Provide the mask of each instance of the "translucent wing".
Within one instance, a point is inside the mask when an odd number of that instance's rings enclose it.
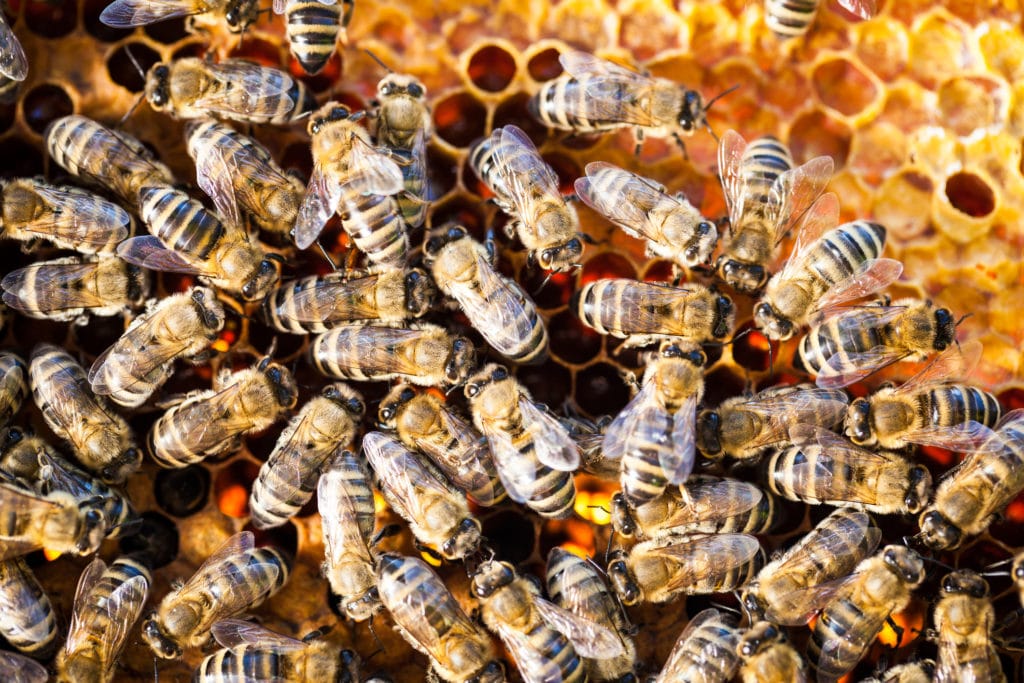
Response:
[[[643,91],[659,87],[656,80],[585,52],[571,51],[560,54],[560,61],[566,72],[578,80],[586,95],[577,100],[569,99],[570,106],[585,118],[609,121],[626,125],[657,126],[664,123],[651,115],[649,94]]]
[[[27,77],[29,67],[27,58],[21,45],[13,31],[7,23],[5,17],[0,17],[0,74],[16,81],[23,81]]]
[[[534,647],[529,637],[521,632],[503,622],[497,622],[495,630],[505,645],[516,664],[525,683],[561,683],[563,679],[561,669],[557,662],[547,658]]]
[[[508,435],[500,430],[486,430],[486,434],[499,478],[513,501],[520,503],[524,503],[532,497],[536,478],[536,465],[532,458],[525,456],[519,452]]]
[[[345,187],[362,194],[383,195],[394,195],[404,191],[404,179],[401,169],[397,163],[361,138],[355,137],[352,141],[348,157],[348,168],[351,174],[343,183]]]
[[[318,505],[323,522],[323,537],[326,559],[331,566],[337,565],[347,556],[356,555],[370,564],[373,560],[367,547],[367,530],[360,527],[360,516],[345,480],[344,470],[348,465],[343,462],[339,462],[332,465],[320,478],[317,489]],[[337,471],[340,475],[335,477],[331,471]],[[367,491],[369,491],[369,483],[364,481]],[[372,532],[372,524],[368,531]]]
[[[83,476],[81,472],[75,472],[70,469],[70,464],[56,460],[41,448],[38,454],[39,470],[39,482],[42,486],[42,491],[47,494],[53,491],[64,491],[70,493],[77,499],[87,498],[93,495],[94,491],[89,482]]]
[[[316,285],[292,292],[291,298],[292,306],[278,308],[279,317],[303,323],[322,323],[327,324],[350,321],[378,318],[379,310],[375,304],[374,292],[377,280],[374,276],[346,280],[341,274],[327,274],[317,281]]]
[[[461,417],[442,407],[438,412],[437,418],[442,426],[439,432],[443,432],[447,437],[444,444],[435,444],[426,439],[417,444],[418,448],[448,473],[453,482],[462,482],[471,498],[484,506],[490,506],[500,497],[504,495],[503,489],[494,478],[495,473],[487,440],[478,433]]]
[[[734,130],[729,130],[724,133],[720,139],[718,153],[718,169],[731,226],[738,226],[744,211],[744,204],[747,193],[746,184],[743,172],[743,157],[748,145],[742,136]]]
[[[768,418],[760,433],[746,445],[750,448],[780,443],[788,440],[788,431],[793,425],[808,422],[833,426],[839,424],[845,416],[849,399],[845,393],[834,389],[824,389],[813,386],[801,386],[798,391],[784,392],[767,396],[756,395],[749,400],[734,406],[737,410],[748,410]]]
[[[815,576],[821,574],[821,558],[825,557],[834,558],[850,556],[849,549],[853,545],[861,548],[864,557],[871,555],[877,547],[881,539],[881,531],[873,524],[869,512],[847,509],[846,513],[853,525],[845,524],[838,530],[829,526],[822,526],[812,529],[804,540],[804,547],[813,546],[813,552],[794,552],[784,559],[777,569],[777,573],[798,576]]]
[[[857,579],[856,574],[843,577],[815,584],[774,597],[765,612],[766,617],[777,624],[788,626],[805,626],[815,614],[825,608],[827,604],[833,600],[838,593]]]
[[[49,679],[49,675],[46,669],[36,661],[29,658],[12,652],[0,651],[0,678],[11,683],[46,683]]]
[[[166,247],[160,239],[151,235],[143,235],[130,238],[120,243],[117,249],[117,255],[124,260],[137,266],[158,271],[201,275],[205,272],[197,265],[187,260],[177,252]]]
[[[69,629],[68,637],[64,648],[66,652],[72,652],[78,649],[89,632],[89,627],[84,621],[87,616],[87,610],[90,605],[90,595],[107,568],[105,563],[101,558],[96,558],[83,570],[79,580],[74,598],[72,614]]]
[[[669,655],[661,672],[656,680],[656,683],[673,683],[675,679],[672,676],[688,657],[689,647],[689,641],[695,632],[703,626],[719,622],[724,626],[729,625],[720,611],[714,608],[709,608],[702,611],[689,620],[683,630],[677,638],[672,650]]]
[[[880,491],[870,486],[853,487],[857,494],[851,495],[851,488],[848,484],[839,488],[832,486],[833,474],[822,460],[831,460],[841,464],[844,470],[855,469],[875,471],[893,466],[899,459],[898,455],[866,450],[855,445],[835,433],[816,426],[803,424],[793,426],[790,430],[791,439],[798,447],[817,443],[823,450],[822,457],[815,459],[813,463],[808,460],[792,463],[791,471],[794,482],[803,482],[803,486],[814,491],[817,497],[826,497],[833,501],[868,504],[877,504]]]
[[[145,25],[173,18],[197,14],[207,11],[203,4],[189,0],[115,0],[103,10],[100,16],[100,21],[107,26],[123,28]]]
[[[798,167],[785,172],[777,177],[770,190],[771,205],[778,210],[775,219],[775,236],[777,242],[804,213],[821,193],[831,178],[834,168],[834,160],[828,156],[819,156]]]
[[[908,394],[918,392],[932,385],[952,382],[966,378],[979,363],[983,350],[983,344],[977,340],[971,340],[961,344],[952,346],[936,356],[920,371],[895,390],[899,394]]]
[[[804,268],[804,263],[812,247],[827,233],[838,226],[840,209],[838,197],[832,192],[821,195],[807,211],[801,221],[792,252],[783,267],[775,277],[779,280],[788,279]]]
[[[544,620],[555,630],[566,636],[572,643],[578,654],[584,657],[599,659],[605,659],[620,656],[624,650],[621,639],[610,628],[579,616],[544,599],[535,596],[534,605]]]
[[[202,565],[180,590],[179,595],[182,599],[207,601],[208,585],[220,586],[218,600],[211,610],[215,622],[220,615],[232,615],[259,601],[276,581],[279,573],[279,567],[271,562],[258,562],[251,559],[243,565],[229,560],[251,550],[253,546],[253,533],[246,531],[231,537],[209,558]]]
[[[900,360],[908,355],[907,351],[895,347],[883,346],[878,346],[864,352],[837,353],[830,357],[816,378],[816,384],[822,388],[841,388],[859,381],[882,369]]]
[[[605,162],[592,162],[586,165],[587,177],[580,178],[575,181],[576,192],[582,201],[614,222],[626,226],[636,232],[642,239],[652,239],[658,236],[651,228],[647,207],[677,200],[665,193],[664,188],[647,179],[628,172]],[[597,192],[593,184],[598,175],[612,176],[615,180],[609,182],[619,189],[619,193]]]
[[[335,174],[326,172],[322,166],[316,165],[313,170],[305,196],[298,210],[297,219],[292,231],[296,245],[301,249],[305,249],[312,245],[329,219],[335,214],[342,198],[343,190]]]
[[[190,583],[201,574],[208,573],[226,560],[246,552],[254,548],[254,534],[250,531],[242,531],[228,538],[209,556],[199,568]]]
[[[868,296],[883,289],[900,278],[903,268],[902,263],[894,259],[880,258],[862,262],[849,277],[835,285],[815,306],[817,313],[812,316],[811,320],[816,323],[828,316],[828,311],[845,302]]]
[[[49,262],[35,264],[9,272],[0,283],[0,287],[4,288],[3,301],[9,306],[17,310],[29,313],[36,310],[51,312],[81,308],[89,308],[103,306],[107,304],[88,288],[80,284],[92,277],[97,268],[97,262],[69,262],[59,263]],[[31,293],[35,300],[23,298],[25,293]]]
[[[47,498],[34,495],[28,491],[6,484],[0,484],[0,507],[8,517],[12,518],[12,529],[30,528],[35,525],[35,521],[42,519],[58,507],[57,503]],[[9,536],[0,534],[0,561],[26,554],[41,547],[41,539],[21,535]]]
[[[50,373],[45,388],[38,391],[37,401],[46,403],[45,407],[41,408],[52,429],[62,432],[61,436],[68,439],[79,450],[88,450],[84,439],[88,436],[81,425],[94,421],[97,417],[106,415],[106,411],[96,400],[91,392],[83,371],[69,355],[61,354],[50,359],[54,365],[59,365],[60,369]],[[36,366],[34,362],[30,367],[30,376],[35,384],[39,370],[33,371]],[[86,414],[92,418],[87,420]]]
[[[102,633],[103,646],[98,653],[106,670],[112,668],[131,631],[140,615],[146,599],[148,590],[148,582],[144,576],[137,575],[119,585],[104,599],[87,595],[89,609],[81,621],[81,632],[77,635],[72,629],[65,647],[68,653],[81,647],[89,647],[88,634]]]
[[[272,7],[274,13],[280,15],[284,14],[287,10],[288,6],[292,0],[273,0]]]
[[[535,211],[541,203],[537,200],[541,198],[553,199],[563,201],[558,186],[558,180],[551,168],[542,158],[530,139],[522,130],[512,125],[494,131],[493,135],[498,136],[498,143],[494,145],[493,152],[496,169],[509,193],[509,199],[513,205],[515,214],[525,222],[532,224],[536,222]]]
[[[524,423],[532,437],[535,455],[541,463],[556,470],[563,471],[574,471],[578,468],[580,460],[579,449],[564,428],[553,415],[541,409],[529,399],[520,398],[518,406]]]
[[[193,107],[209,109],[211,113],[219,114],[229,117],[239,114],[272,116],[277,114],[281,103],[279,97],[287,100],[289,109],[295,104],[289,92],[294,84],[294,80],[283,71],[260,66],[244,60],[236,59],[229,59],[219,63],[206,63],[205,68],[213,78],[222,82],[221,87],[209,88],[193,102]],[[248,92],[249,97],[239,98],[238,91]]]
[[[681,487],[682,498],[685,504],[679,506],[671,516],[659,528],[669,530],[686,525],[717,522],[744,514],[758,506],[764,496],[763,492],[756,486],[737,480],[698,476],[692,476]]]
[[[451,498],[454,492],[445,481],[440,480],[440,474],[429,468],[422,459],[394,437],[377,432],[369,432],[364,437],[362,443],[363,452],[380,481],[382,486],[390,495],[404,518],[412,520],[425,520],[430,512],[423,506],[436,498]]]
[[[39,183],[33,183],[32,190],[41,199],[50,206],[51,210],[23,225],[21,229],[36,234],[45,239],[51,236],[70,242],[90,247],[94,250],[129,237],[130,216],[124,209],[110,202],[97,200],[95,195],[76,188],[65,188],[53,187]]]
[[[302,641],[269,630],[255,623],[238,619],[229,618],[220,620],[212,626],[211,631],[215,639],[222,647],[231,648],[247,645],[263,649],[269,649],[285,652],[296,652],[305,649],[307,644]]]
[[[252,428],[253,420],[256,416],[244,410],[238,410],[240,393],[243,387],[241,382],[236,382],[212,394],[197,395],[193,400],[182,403],[176,409],[188,414],[180,424],[188,424],[193,426],[184,441],[183,447],[198,453],[204,453],[222,447],[223,443]]]
[[[725,575],[732,571],[745,565],[761,552],[760,544],[754,535],[723,533],[711,535],[698,535],[681,538],[675,538],[649,546],[647,552],[681,564],[690,571],[675,571],[664,587],[670,591],[681,589],[692,583],[696,575]]]
[[[238,196],[239,190],[235,183],[235,179],[252,177],[257,169],[253,168],[254,164],[241,164],[237,151],[228,150],[217,144],[191,145],[191,137],[189,147],[195,160],[197,183],[203,191],[213,202],[217,213],[230,225],[242,225]],[[241,183],[240,188],[252,188],[249,183]]]
[[[974,421],[967,421],[961,424],[945,426],[930,425],[906,431],[902,435],[903,440],[917,445],[938,447],[950,450],[969,451],[977,450],[983,443],[993,435],[993,430],[984,424]]]
[[[683,483],[692,471],[695,463],[696,421],[697,397],[692,395],[683,402],[672,418],[672,448],[659,451],[659,462],[669,483],[675,485]]]
[[[667,438],[672,425],[672,418],[665,412],[657,398],[655,384],[650,382],[643,385],[638,393],[615,418],[605,431],[602,447],[604,457],[618,462],[635,441],[654,439],[660,442]]]
[[[837,0],[839,5],[851,13],[865,20],[874,17],[877,12],[877,5],[876,0]]]

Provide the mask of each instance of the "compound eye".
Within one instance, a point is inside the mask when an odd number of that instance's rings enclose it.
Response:
[[[508,378],[508,372],[506,368],[502,367],[498,367],[493,371],[492,375],[492,379],[496,381],[501,380]]]
[[[414,97],[419,98],[424,96],[425,94],[424,88],[418,84],[414,83],[408,86],[407,89],[408,94]]]
[[[478,384],[471,384],[466,386],[465,393],[468,398],[473,398],[478,394],[480,389]]]
[[[351,413],[356,414],[361,414],[365,411],[365,407],[362,401],[353,398],[348,401],[348,409]]]

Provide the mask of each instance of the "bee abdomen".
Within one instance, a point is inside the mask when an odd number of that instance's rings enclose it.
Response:
[[[263,529],[280,526],[296,515],[310,499],[316,489],[321,467],[331,455],[334,444],[328,444],[328,448],[310,448],[298,453],[285,453],[278,457],[274,454],[263,465],[253,486],[250,501],[252,521],[256,528]],[[299,471],[299,481],[297,486],[289,477],[289,472]]]
[[[225,226],[199,203],[180,191],[170,187],[146,188],[139,194],[142,205],[142,217],[154,234],[171,248],[196,260],[205,260],[227,233]]]
[[[863,632],[857,625],[865,618],[864,612],[848,598],[832,602],[821,614],[815,625],[808,647],[808,657],[811,664],[820,674],[837,678],[842,676],[856,665],[867,643],[865,638],[873,638],[876,634]],[[826,655],[823,651],[824,646],[838,643]]]
[[[969,421],[974,421],[989,427],[995,426],[1001,416],[1001,407],[996,397],[985,391],[975,387],[964,385],[948,385],[934,389],[921,399],[922,414],[931,425],[950,426],[963,424]]]
[[[766,203],[769,199],[769,192],[774,182],[780,175],[793,168],[793,159],[787,147],[779,140],[772,136],[766,136],[757,139],[750,143],[744,153],[742,165],[743,175],[754,203]]]
[[[825,284],[832,285],[853,274],[862,263],[879,257],[884,248],[886,233],[885,229],[881,224],[865,221],[857,221],[841,226],[828,235],[818,247],[818,254],[812,255],[809,262]]]
[[[668,483],[665,473],[660,464],[659,453],[667,448],[672,448],[671,444],[660,444],[652,442],[642,447],[637,447],[625,453],[622,460],[620,481],[623,493],[634,505],[639,505],[650,501],[663,493]]]
[[[309,74],[314,74],[322,70],[334,52],[336,44],[341,28],[341,3],[327,5],[315,0],[292,0],[286,11],[286,31],[290,48],[304,70]]]
[[[561,77],[547,82],[529,102],[529,112],[548,127],[564,130],[573,130],[583,133],[593,132],[601,129],[599,123],[575,113],[584,107],[578,103],[587,95],[577,79],[570,77]]]
[[[563,683],[581,683],[587,680],[585,668],[583,662],[568,639],[563,635],[547,626],[545,622],[540,621],[537,625],[526,633],[526,637],[544,658],[555,663],[560,671]]]
[[[769,29],[781,38],[785,39],[803,35],[814,21],[820,0],[766,0],[765,20]]]
[[[223,681],[247,681],[251,680],[268,681],[288,680],[282,677],[282,656],[273,651],[261,650],[252,645],[243,645],[234,648],[221,650],[204,659],[196,674],[196,680],[206,683],[219,683]]]
[[[405,266],[409,249],[409,245],[404,223],[401,218],[396,201],[393,197],[384,195],[359,195],[345,199],[342,226],[352,239],[358,249],[363,252],[372,263],[386,267],[399,269]]]
[[[0,604],[5,607],[0,614],[0,634],[18,651],[35,658],[48,659],[55,651],[57,631],[54,615],[50,601],[28,566],[21,557],[0,561]]]
[[[28,369],[24,361],[15,354],[7,352],[0,352],[0,426],[5,425],[18,411],[29,391],[28,376]]]

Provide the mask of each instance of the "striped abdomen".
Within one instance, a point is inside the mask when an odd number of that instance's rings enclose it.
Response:
[[[37,263],[9,272],[2,281],[4,303],[32,318],[65,321],[74,320],[87,313],[96,316],[118,315],[125,307],[138,307],[143,304],[149,289],[149,277],[146,271],[115,257],[104,257],[97,261],[88,260],[78,257],[68,257]]]
[[[343,323],[377,320],[396,321],[393,315],[385,315],[381,307],[382,302],[390,311],[393,299],[400,297],[405,301],[404,278],[400,273],[388,271],[379,275],[351,278],[342,273],[331,273],[321,276],[310,276],[282,283],[272,290],[261,306],[261,317],[278,331],[300,334],[308,332],[321,333]]]
[[[204,262],[224,238],[227,232],[226,228],[216,216],[186,194],[171,187],[148,188],[141,193],[142,210],[141,216],[153,233],[169,248],[191,261]]]
[[[495,155],[495,146],[499,143],[493,134],[474,145],[470,152],[469,161],[479,179],[485,183],[495,195],[495,200],[507,214],[514,210],[511,198],[512,192],[502,179],[502,173],[498,171]]]
[[[226,435],[219,429],[201,430],[201,426],[208,423],[211,417],[203,403],[215,396],[216,392],[211,390],[202,392],[170,408],[157,420],[148,433],[147,444],[149,452],[162,468],[179,468],[199,462],[210,456],[214,456],[240,446],[240,438],[233,434]],[[227,419],[228,414],[220,418]]]
[[[324,4],[318,0],[289,0],[285,11],[286,21],[286,33],[291,51],[306,73],[315,74],[322,70],[334,52],[341,29],[341,20],[342,10],[341,3]]]
[[[369,261],[376,265],[388,268],[401,269],[405,267],[409,250],[409,244],[405,225],[395,198],[391,196],[355,193],[349,193],[343,200],[339,209],[342,219],[342,227],[351,238],[358,249],[366,254]]]
[[[818,290],[815,300],[819,299],[833,285],[845,279],[857,271],[862,263],[878,258],[884,249],[886,237],[886,229],[880,224],[867,221],[855,221],[840,226],[823,236],[814,248],[805,257],[806,269],[813,278]]]
[[[620,128],[626,125],[614,119],[606,120],[587,118],[588,98],[586,90],[575,77],[564,75],[545,83],[540,90],[528,103],[529,112],[548,127],[563,130],[570,130],[583,134],[598,132]],[[605,99],[613,99],[615,95],[608,95]],[[623,91],[622,96],[628,96]]]
[[[744,215],[761,214],[765,211],[767,202],[773,201],[770,190],[779,176],[793,168],[793,159],[786,145],[773,136],[765,136],[755,140],[748,145],[741,160],[742,176],[745,185],[746,199],[744,205]]]
[[[855,667],[869,646],[880,631],[888,614],[884,611],[870,610],[874,606],[857,604],[848,594],[831,601],[821,613],[815,625],[808,645],[807,656],[809,662],[821,677],[827,677],[831,680],[838,679]],[[883,580],[897,581],[891,574]],[[822,648],[828,644],[827,654]]]
[[[960,384],[948,384],[921,393],[916,396],[917,409],[916,414],[922,426],[955,426],[971,421],[977,422],[993,428],[1001,417],[1002,410],[998,400],[994,395],[977,387]]]
[[[550,627],[540,616],[536,615],[532,627],[525,630],[523,634],[534,650],[543,660],[553,662],[559,669],[562,683],[583,683],[588,680],[586,667],[572,644],[566,636]],[[520,666],[528,667],[530,662],[520,662]]]
[[[528,459],[532,464],[534,480],[531,494],[525,504],[543,517],[556,519],[565,517],[573,511],[576,495],[576,491],[572,472],[556,470],[545,465],[538,460],[535,450],[534,435],[517,422],[507,430],[519,457]]]
[[[891,333],[888,326],[869,327],[865,325],[855,328],[841,329],[839,323],[843,316],[827,319],[824,323],[810,329],[800,342],[798,353],[793,356],[794,369],[814,375],[820,374],[821,370],[833,355],[838,354],[840,358],[844,359],[843,366],[850,365],[846,361],[852,353],[860,354],[869,351],[875,347],[886,346]]]
[[[57,632],[55,619],[50,600],[22,557],[0,561],[0,634],[17,650],[29,656],[41,659],[48,659],[55,649]]]
[[[5,425],[19,410],[29,391],[28,369],[24,361],[15,354],[5,351],[0,353],[0,426]]]
[[[620,481],[623,493],[632,504],[639,505],[653,500],[664,492],[669,483],[665,472],[661,465],[662,453],[672,451],[675,447],[672,439],[665,435],[666,438],[658,440],[641,436],[634,436],[623,454],[621,462]],[[649,436],[650,430],[643,430]],[[666,455],[666,461],[672,458]]]
[[[781,39],[798,37],[806,33],[814,20],[821,0],[765,0],[765,20],[767,27]]]
[[[663,670],[657,679],[657,683],[668,683],[676,681],[701,681],[705,683],[725,683],[732,679],[740,663],[736,650],[740,640],[740,632],[720,618],[715,618],[706,621],[694,629],[683,643],[677,644]]]

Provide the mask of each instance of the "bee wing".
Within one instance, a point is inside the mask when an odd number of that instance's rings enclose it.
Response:
[[[188,583],[192,582],[201,574],[212,574],[224,560],[251,550],[254,546],[254,534],[250,531],[242,531],[228,538],[206,560],[197,570],[193,578]]]
[[[680,487],[684,500],[689,500],[689,504],[682,506],[669,519],[669,526],[674,527],[703,522],[715,522],[746,513],[756,507],[764,497],[764,493],[756,486],[735,480],[720,479],[714,478],[710,480],[696,477],[690,479]]]
[[[855,15],[865,20],[873,17],[877,12],[877,5],[876,0],[837,0],[838,4],[846,10]]]
[[[302,641],[269,630],[255,623],[239,619],[229,618],[220,620],[212,626],[211,631],[218,644],[225,648],[232,648],[245,645],[253,646],[258,648],[286,652],[296,652],[305,649],[307,644]]]
[[[508,350],[510,345],[517,344],[533,335],[534,325],[544,325],[536,313],[535,305],[517,284],[499,275],[480,253],[473,251],[479,281],[470,285],[453,285],[450,292],[462,308],[469,319],[496,331],[488,335],[498,337],[487,341],[500,352]]]
[[[827,317],[829,309],[833,309],[840,304],[870,295],[885,288],[900,277],[903,268],[902,263],[894,259],[880,258],[861,262],[851,275],[835,285],[828,293],[819,300],[815,307],[816,312],[810,316],[813,324]]]
[[[119,244],[117,250],[117,255],[127,262],[140,267],[165,272],[173,272],[197,275],[204,274],[202,270],[175,251],[166,247],[160,239],[152,235],[142,235],[127,239]]]
[[[8,484],[0,484],[0,509],[4,510],[4,514],[14,518],[14,522],[10,528],[23,528],[33,520],[49,513],[53,508],[57,507],[57,503],[47,498],[36,495],[27,490]],[[26,554],[41,547],[40,543],[33,539],[26,536],[10,536],[0,535],[0,561]]]
[[[747,147],[747,143],[741,135],[733,129],[724,133],[720,139],[718,153],[718,163],[719,173],[731,226],[737,226],[743,214],[745,198],[747,194],[743,170],[743,157]]]
[[[494,146],[495,167],[509,193],[509,198],[515,207],[515,213],[530,222],[539,203],[537,198],[551,198],[563,201],[559,189],[557,177],[551,168],[541,157],[534,144],[522,130],[513,125],[509,125],[491,134],[499,136],[499,143]]]
[[[695,631],[706,623],[721,618],[722,613],[717,608],[707,608],[696,615],[688,621],[686,625],[677,638],[675,644],[666,661],[666,665],[665,670],[669,670],[667,664],[680,654],[683,649],[686,642]]]
[[[383,195],[394,195],[404,191],[404,177],[398,164],[388,155],[380,151],[361,138],[355,137],[352,142],[348,157],[348,167],[351,172],[350,177],[344,182],[344,186],[362,194]]]
[[[838,197],[833,193],[829,192],[820,196],[802,217],[792,251],[785,264],[775,277],[781,280],[791,278],[794,274],[803,268],[803,263],[811,247],[825,234],[838,226],[840,211]]]
[[[192,104],[196,107],[208,109],[211,113],[223,115],[227,117],[236,116],[240,113],[248,115],[275,115],[280,104],[277,97],[286,98],[289,108],[295,103],[289,92],[295,82],[289,75],[282,71],[265,67],[240,59],[228,59],[219,63],[206,63],[205,67],[211,78],[222,81],[222,87],[209,88]],[[240,100],[237,94],[240,90],[249,93],[249,97]]]
[[[843,354],[837,353],[831,356],[821,370],[816,379],[816,384],[823,388],[841,388],[859,381],[905,357],[908,353],[895,347],[883,346],[877,346],[867,351]]]
[[[845,415],[850,398],[844,392],[812,386],[802,387],[797,391],[765,396],[756,396],[735,406],[737,409],[750,411],[769,417],[770,423],[755,442],[776,443],[794,423],[799,424],[812,417],[817,424],[838,424]]]
[[[592,162],[586,165],[587,176],[577,179],[574,185],[577,197],[613,222],[627,226],[638,233],[641,238],[650,239],[657,236],[650,226],[650,221],[646,207],[667,201],[677,201],[665,193],[664,188],[646,179],[623,170],[607,162]],[[594,188],[592,177],[600,173],[617,176],[615,184],[620,189],[620,193],[599,192]]]
[[[952,346],[936,356],[920,371],[895,390],[899,394],[906,394],[915,393],[931,385],[951,382],[963,379],[969,375],[977,365],[982,355],[983,349],[982,343],[977,340],[971,340],[961,344]]]
[[[541,463],[555,470],[572,472],[578,468],[580,460],[579,450],[561,423],[551,414],[541,409],[528,398],[520,398],[519,405],[523,421],[532,436],[536,456]]]
[[[460,480],[467,483],[473,494],[468,494],[482,506],[491,506],[503,492],[492,479],[493,466],[491,462],[491,454],[487,439],[477,433],[466,421],[443,408],[438,415],[444,430],[452,435],[452,441],[461,444],[472,444],[464,449],[446,449],[438,453],[432,448],[423,448],[426,454],[436,460],[448,460],[452,468],[458,471]]]
[[[53,491],[65,491],[72,494],[76,498],[89,498],[94,492],[90,483],[80,473],[76,473],[69,469],[70,463],[60,462],[51,457],[45,450],[40,450],[38,454],[39,470],[39,477],[42,493],[47,494]]]
[[[173,18],[182,17],[205,12],[204,3],[187,0],[115,0],[100,13],[100,21],[105,25],[118,28],[124,28],[145,25]]]
[[[7,305],[19,311],[30,312],[39,309],[49,312],[78,308],[88,308],[106,305],[93,291],[78,285],[91,276],[97,268],[97,262],[71,263],[51,263],[42,262],[12,271],[6,275],[0,283],[4,291],[3,300]],[[22,296],[26,292],[32,292],[38,299],[33,301]],[[59,292],[59,297],[50,296],[51,292]],[[59,308],[54,302],[59,299]]]
[[[0,678],[11,683],[46,683],[49,679],[49,675],[46,669],[39,663],[25,656],[5,651],[0,651]]]
[[[79,633],[71,628],[65,648],[68,653],[82,647],[88,647],[89,635],[103,632],[102,646],[97,653],[106,670],[111,668],[140,615],[148,594],[148,582],[144,576],[137,575],[119,585],[102,601],[101,606],[88,595],[84,595],[82,607],[92,607],[81,615],[76,614],[79,619]],[[79,607],[76,594],[76,610]]]
[[[825,429],[812,425],[802,424],[793,426],[790,430],[790,437],[795,445],[817,444],[823,448],[826,457],[843,463],[845,468],[859,468],[871,470],[888,467],[897,460],[900,456],[883,452],[875,452],[856,446],[845,438]],[[832,474],[819,457],[812,466],[808,461],[793,464],[791,469],[794,481],[815,482],[813,488],[819,491],[831,489]],[[840,491],[832,491],[829,497],[834,500],[856,503],[873,504],[878,503],[877,490],[870,487],[858,487],[859,495],[853,500],[844,500]]]
[[[504,431],[487,429],[485,432],[499,478],[511,499],[518,503],[524,503],[530,499],[533,494],[534,483],[536,479],[536,465],[532,459],[521,454],[515,446],[510,437]]]
[[[616,633],[606,626],[585,618],[539,597],[534,597],[534,604],[544,621],[555,630],[566,636],[572,643],[578,654],[584,657],[596,659],[606,659],[616,657],[622,654],[624,650],[622,642]]]
[[[672,417],[672,448],[663,450],[659,454],[659,462],[669,482],[674,485],[683,483],[692,471],[694,466],[696,455],[695,445],[696,435],[696,414],[697,400],[696,396],[689,396]]]
[[[775,234],[777,242],[805,212],[820,194],[831,178],[834,168],[834,160],[828,156],[821,156],[810,160],[803,165],[780,174],[773,183],[769,191],[770,205],[776,212],[772,218],[776,229]]]
[[[933,446],[950,450],[967,451],[972,451],[976,450],[995,433],[992,429],[981,423],[974,421],[967,421],[958,425],[940,426],[931,425],[909,430],[901,436],[907,442],[925,446]]]
[[[221,445],[224,441],[232,438],[251,428],[253,420],[244,411],[237,411],[239,395],[243,386],[239,383],[234,383],[213,394],[195,401],[181,409],[189,411],[189,423],[196,426],[188,432],[188,445],[200,453]]]
[[[80,576],[73,602],[73,611],[71,617],[68,636],[64,648],[66,652],[73,652],[79,648],[90,631],[84,620],[88,617],[89,598],[91,593],[107,568],[106,562],[97,557],[83,570]]]
[[[253,163],[244,163],[236,152],[231,152],[216,144],[206,144],[190,149],[194,150],[197,184],[213,201],[217,214],[232,225],[242,225],[242,221],[238,198],[239,191],[234,182],[236,178],[258,178],[266,175],[259,166]],[[252,188],[251,183],[244,183],[241,188]]]
[[[766,610],[766,617],[773,622],[786,626],[802,626],[807,624],[816,613],[820,611],[845,587],[856,579],[856,575],[850,575],[785,593],[775,598]],[[816,571],[816,567],[810,565],[807,571]],[[822,555],[816,557],[820,558],[828,556]],[[842,548],[837,546],[836,551]]]
[[[23,226],[24,230],[34,233],[45,239],[52,236],[83,245],[100,248],[114,241],[120,241],[129,236],[130,216],[126,211],[112,202],[96,201],[94,195],[78,189],[65,189],[34,183],[31,190],[54,209],[48,213],[46,219],[36,218]],[[86,198],[90,201],[74,201]]]
[[[290,2],[290,0],[273,0],[272,7],[273,12],[278,15],[281,15],[285,13]]]
[[[343,189],[335,174],[326,172],[322,166],[316,165],[313,170],[306,193],[298,210],[296,221],[291,232],[299,249],[306,249],[316,240],[326,223],[335,213],[342,199]]]
[[[64,356],[59,360],[54,359],[52,363],[61,365],[61,369],[51,375],[51,381],[46,385],[47,406],[44,410],[46,417],[64,431],[78,449],[84,444],[75,438],[82,436],[81,424],[94,421],[100,415],[107,416],[108,427],[111,421],[105,408],[96,400],[86,379],[82,377],[81,370],[70,357]],[[92,414],[92,419],[85,419],[85,413]]]
[[[7,23],[5,17],[0,17],[0,55],[4,55],[4,59],[0,61],[0,74],[16,81],[22,81],[27,77],[29,67],[27,58],[21,45],[14,32]]]
[[[637,91],[658,87],[656,81],[650,77],[625,68],[614,63],[584,52],[572,51],[561,54],[559,60],[566,72],[577,79],[587,95],[578,103],[578,110],[585,112],[587,118],[596,118],[640,126],[658,126],[661,122],[642,106],[650,99]]]
[[[494,629],[505,645],[510,655],[517,665],[524,683],[560,683],[564,680],[561,669],[557,662],[546,657],[534,647],[528,636],[503,622],[498,622]]]
[[[439,497],[450,499],[453,492],[447,482],[442,480],[440,474],[427,467],[421,458],[394,437],[377,432],[368,432],[362,440],[363,451],[382,485],[405,511],[404,516],[412,519],[423,520],[429,512],[423,505]]]
[[[671,591],[677,590],[691,584],[695,574],[711,573],[723,575],[746,564],[756,556],[762,549],[756,537],[746,534],[721,533],[723,534],[698,535],[674,539],[669,543],[648,548],[648,552],[684,565],[690,571],[678,571],[667,581],[666,590]]]
[[[657,436],[668,434],[672,423],[671,417],[663,410],[656,396],[656,388],[653,383],[646,383],[610,424],[605,432],[602,443],[602,449],[604,458],[619,462],[635,440],[654,438],[660,441],[665,436]],[[646,436],[645,433],[652,433],[654,436]]]
[[[357,320],[377,318],[377,310],[374,305],[375,299],[373,295],[376,279],[371,277],[348,280],[331,275],[327,275],[315,286],[292,292],[292,306],[277,309],[280,317],[301,322],[333,323],[349,320]]]

